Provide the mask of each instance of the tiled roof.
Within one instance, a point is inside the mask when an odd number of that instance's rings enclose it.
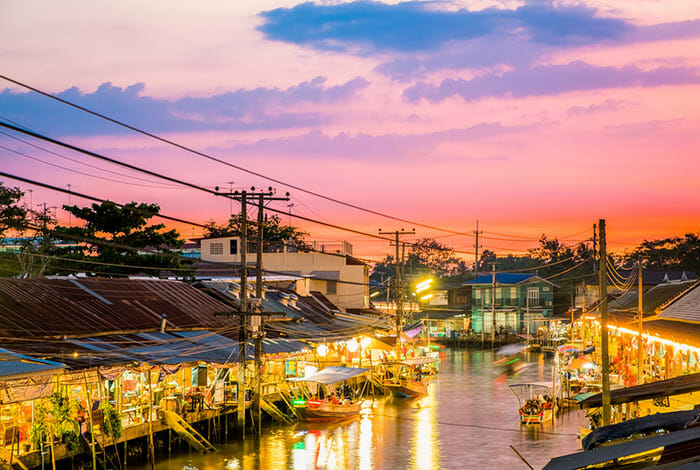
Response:
[[[534,273],[496,273],[496,283],[502,285],[512,285],[519,284],[537,277],[538,279],[551,284],[552,283],[544,279],[540,278]],[[467,285],[478,285],[491,284],[493,280],[493,274],[485,274],[487,275],[482,275],[464,284]]]
[[[700,284],[698,284],[670,304],[659,314],[659,318],[669,320],[674,320],[700,322]]]
[[[644,313],[652,313],[659,307],[672,299],[693,285],[693,281],[687,282],[672,282],[660,284],[655,286],[643,293],[642,299]],[[638,309],[638,292],[636,289],[627,292],[609,303],[610,310],[616,309],[623,310],[634,309]]]

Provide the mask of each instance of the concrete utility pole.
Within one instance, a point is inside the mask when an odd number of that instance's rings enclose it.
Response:
[[[642,383],[644,358],[643,357],[642,335],[643,325],[643,272],[642,261],[641,258],[638,262],[638,316],[639,314],[638,323],[638,361],[637,382],[638,386]]]
[[[240,251],[241,266],[240,287],[240,318],[239,341],[238,374],[237,415],[237,421],[242,437],[245,438],[245,402],[246,380],[245,374],[247,355],[247,265],[247,193],[245,190],[241,192],[241,212]]]
[[[475,234],[475,259],[474,272],[478,274],[479,258],[479,250],[481,247],[479,244],[479,234],[484,232],[483,231],[479,231],[479,222],[477,219],[476,224],[476,229],[473,233]]]
[[[602,409],[603,426],[609,425],[611,416],[609,365],[608,323],[607,300],[607,266],[606,237],[605,220],[601,218],[598,225],[599,233],[599,280],[600,302],[601,330],[602,380]]]
[[[379,229],[379,235],[390,235],[394,236],[395,255],[395,290],[396,310],[395,314],[396,334],[396,348],[397,360],[401,361],[401,350],[400,337],[403,315],[404,300],[403,295],[404,291],[402,275],[403,270],[402,265],[403,259],[400,255],[400,236],[407,235],[415,235],[415,228],[408,232],[403,229],[399,231],[387,232]]]
[[[284,197],[275,197],[271,187],[266,191],[255,192],[255,188],[251,186],[251,192],[246,191],[225,193],[216,193],[220,195],[224,195],[241,202],[240,256],[241,262],[239,353],[238,361],[239,365],[238,382],[237,418],[242,437],[245,437],[245,401],[246,379],[245,373],[247,356],[248,326],[254,318],[258,320],[252,325],[256,329],[254,338],[255,368],[256,381],[253,407],[254,419],[258,421],[255,431],[260,432],[261,416],[261,365],[263,330],[262,319],[262,299],[263,265],[262,261],[264,229],[264,202],[272,200],[289,200],[289,193]],[[247,206],[250,199],[252,205],[257,198],[258,212],[257,216],[256,279],[256,296],[260,310],[256,312],[256,316],[249,318],[247,283],[247,259],[248,245],[247,228],[248,224],[247,215]]]
[[[491,288],[492,293],[491,297],[492,315],[492,331],[491,336],[492,348],[495,347],[496,322],[495,306],[496,282],[496,265],[497,264],[493,263],[492,268],[492,290]]]

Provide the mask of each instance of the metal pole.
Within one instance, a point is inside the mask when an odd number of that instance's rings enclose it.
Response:
[[[599,233],[599,280],[600,302],[601,328],[602,380],[602,409],[603,426],[610,425],[611,412],[610,401],[609,355],[608,332],[607,293],[607,264],[606,241],[606,234],[605,219],[600,219],[598,227]]]
[[[491,337],[492,347],[495,347],[496,321],[495,305],[496,283],[496,271],[495,273],[496,266],[493,262],[492,273],[492,293],[491,297],[492,311],[492,328]]]
[[[254,342],[256,385],[254,405],[254,415],[257,422],[256,430],[259,435],[261,432],[261,428],[262,372],[261,355],[262,357],[262,347],[263,327],[262,320]],[[264,202],[265,198],[263,194],[260,194],[258,200],[258,207],[257,222],[258,226],[257,239],[257,252],[256,269],[257,273],[256,282],[256,296],[262,303],[263,271],[263,250],[264,228],[263,222]],[[261,310],[258,314],[262,314],[262,304],[260,304]]]
[[[399,244],[399,233],[397,230],[395,233],[395,282],[396,316],[396,332],[397,336],[396,341],[396,348],[397,360],[401,361],[401,351],[400,338],[401,326],[403,311],[403,299],[401,293],[401,268],[399,263],[400,259]]]
[[[643,354],[642,338],[643,322],[643,271],[641,258],[638,263],[638,316],[639,314],[638,323],[638,359],[637,382],[638,385],[642,383],[643,374],[642,373],[644,361]]]
[[[247,263],[246,255],[247,251],[247,192],[242,190],[241,197],[241,222],[240,239],[241,243],[240,252],[241,266],[240,289],[240,319],[239,342],[239,354],[238,361],[239,365],[238,378],[237,419],[238,426],[242,437],[245,438],[245,397],[246,383],[245,372],[247,356]]]

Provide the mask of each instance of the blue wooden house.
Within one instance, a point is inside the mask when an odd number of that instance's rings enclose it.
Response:
[[[534,332],[539,327],[543,326],[546,320],[552,317],[554,289],[557,285],[533,273],[496,273],[494,286],[494,274],[488,274],[482,275],[464,284],[472,287],[471,318],[471,327],[475,333],[481,333],[482,329],[485,333],[490,334],[494,325],[498,332],[502,327],[512,333]],[[495,324],[493,317],[495,311]]]

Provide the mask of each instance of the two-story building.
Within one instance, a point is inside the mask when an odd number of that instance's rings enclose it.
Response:
[[[533,332],[552,316],[553,308],[553,293],[557,285],[533,273],[495,273],[495,288],[493,275],[489,274],[480,276],[466,283],[472,290],[471,313],[471,328],[476,333],[484,332],[489,334],[493,331],[494,319],[493,315],[495,311],[495,327],[497,331],[502,327],[511,332]]]
[[[263,250],[263,269],[267,275],[286,275],[298,278],[299,288],[306,292],[319,291],[334,304],[345,311],[369,308],[369,267],[362,261],[352,256],[352,245],[346,241],[336,246],[320,246],[313,250],[304,251],[283,243],[266,245]],[[207,262],[221,262],[241,265],[241,247],[239,236],[201,239],[201,260]],[[250,243],[247,249],[247,265],[254,268],[256,257],[255,248]],[[253,278],[248,282],[254,282]]]

